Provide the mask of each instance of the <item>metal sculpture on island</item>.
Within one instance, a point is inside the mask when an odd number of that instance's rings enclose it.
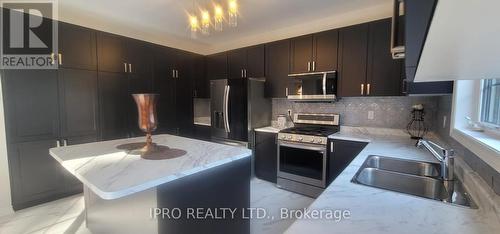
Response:
[[[132,95],[137,106],[138,114],[138,126],[146,135],[146,142],[131,143],[118,146],[117,148],[128,151],[129,154],[136,155],[140,155],[142,159],[154,160],[169,159],[179,157],[188,153],[184,150],[171,148],[167,146],[154,143],[152,137],[152,133],[158,128],[158,122],[156,108],[159,94],[147,93],[142,93],[140,94],[132,94]]]

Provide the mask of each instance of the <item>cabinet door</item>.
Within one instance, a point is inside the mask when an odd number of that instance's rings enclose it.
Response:
[[[156,50],[154,62],[153,87],[154,92],[160,95],[158,102],[157,110],[158,122],[159,120],[157,132],[160,133],[175,133],[176,123],[175,89],[176,81],[173,74],[173,70],[178,56],[176,51],[172,49],[163,47],[164,48],[157,48]]]
[[[288,83],[289,59],[289,46],[290,40],[283,40],[276,42],[270,43],[266,45],[266,74],[265,93],[266,97],[271,98],[286,98],[286,91]]]
[[[391,28],[391,19],[385,19],[369,23],[369,42],[368,57],[366,93],[365,94],[369,96],[397,96],[401,95],[401,65],[403,60],[393,60],[390,52]]]
[[[12,194],[13,208],[16,210],[42,203],[54,199],[63,192],[65,188],[62,170],[61,166],[54,158],[49,155],[49,149],[56,146],[56,139],[45,139],[47,140],[32,141],[9,144],[8,149],[9,164],[12,190]]]
[[[204,56],[196,56],[194,59],[193,71],[194,73],[193,77],[194,85],[195,89],[194,90],[193,97],[198,98],[210,98],[209,83],[206,74],[206,62]]]
[[[100,139],[105,140],[118,139],[127,137],[127,116],[128,116],[126,107],[127,81],[126,76],[120,73],[98,72],[98,79],[99,101],[100,125]]]
[[[361,86],[365,86],[366,78],[367,64],[368,29],[368,24],[362,24],[340,29],[340,55],[339,84],[340,89],[339,96],[343,97],[356,96],[363,96],[366,92],[366,87],[364,87],[363,92]]]
[[[338,67],[337,65],[338,49],[338,30],[332,30],[323,32],[314,35],[314,47],[313,45],[314,51],[314,71],[336,71]]]
[[[125,42],[121,36],[111,34],[102,32],[99,32],[97,37],[98,59],[98,70],[108,72],[125,72],[126,61],[125,60],[126,56],[125,47]]]
[[[257,78],[265,77],[265,46],[263,45],[256,45],[258,46],[254,46],[247,49],[247,59],[246,72],[245,77],[250,78],[250,77]]]
[[[138,74],[151,73],[153,61],[153,57],[151,52],[151,48],[149,44],[145,42],[131,39],[128,38],[123,40],[127,41],[126,42],[126,61],[128,64],[128,68],[127,72],[133,74]]]
[[[98,109],[97,78],[97,72],[95,71],[68,69],[59,69],[58,77],[59,77],[61,127],[62,137],[72,137],[92,134],[97,135]]]
[[[413,81],[417,68],[421,53],[423,49],[429,26],[430,26],[434,10],[437,0],[406,0],[404,3],[405,11],[405,58],[406,76],[408,81]]]
[[[254,151],[255,157],[254,165],[256,177],[276,184],[277,176],[277,147],[276,140],[277,134],[273,133],[255,132],[255,147]]]
[[[329,168],[327,177],[328,179],[328,183],[332,182],[350,163],[364,148],[368,144],[364,142],[360,142],[341,140],[332,140],[328,142],[329,151],[329,155],[328,162]]]
[[[311,71],[313,50],[312,48],[313,44],[313,35],[307,35],[305,36],[298,37],[290,40],[290,73],[302,73]]]
[[[228,61],[229,73],[229,78],[231,79],[240,78],[244,78],[244,69],[246,69],[247,61],[247,51],[244,47],[244,49],[239,49],[227,52]]]
[[[59,51],[61,54],[60,66],[64,68],[73,68],[91,70],[97,70],[97,60],[96,37],[96,32],[90,29],[66,23],[60,22],[59,25]]]
[[[214,54],[212,55],[208,55],[206,58],[207,68],[207,78],[210,80],[223,79],[227,79],[228,77],[227,60],[227,55],[224,51],[223,53]]]
[[[58,91],[57,71],[53,70],[5,70],[2,79],[3,93],[6,117],[5,124],[6,122],[7,138],[8,142],[14,142],[29,141],[45,139],[57,139],[59,136],[59,112],[58,108],[59,104]]]
[[[180,65],[178,67],[179,73],[176,79],[175,94],[176,94],[175,99],[175,107],[177,128],[177,134],[188,137],[192,137],[193,125],[193,109],[192,90],[193,72],[192,68],[193,60],[193,55],[185,53],[181,53],[178,61]]]

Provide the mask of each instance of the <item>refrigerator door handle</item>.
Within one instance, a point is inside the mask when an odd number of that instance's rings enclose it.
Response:
[[[325,73],[323,74],[322,83],[322,87],[323,95],[327,95],[327,89],[326,91],[327,81],[327,73]]]
[[[223,98],[224,103],[223,108],[224,109],[223,112],[224,124],[225,130],[228,134],[230,132],[229,117],[229,98],[230,86],[228,85],[226,85],[224,91],[224,100]]]

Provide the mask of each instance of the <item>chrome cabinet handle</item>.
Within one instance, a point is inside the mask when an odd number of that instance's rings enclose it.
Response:
[[[124,72],[127,73],[127,63],[124,63]]]
[[[56,147],[60,147],[61,145],[59,140],[56,140]]]
[[[334,151],[334,145],[332,141],[330,144],[330,152],[333,153]]]
[[[244,76],[244,73],[242,68],[241,70],[241,78],[245,77]]]
[[[315,61],[313,61],[312,64],[312,71],[313,71],[317,70],[314,68],[316,68],[315,63]]]
[[[364,84],[361,84],[361,95],[364,95]]]
[[[175,71],[176,70],[172,69],[172,78],[175,78]]]
[[[67,141],[65,138],[63,141],[63,145],[66,146],[68,146]]]
[[[244,69],[244,77],[247,78],[247,69]]]
[[[367,95],[370,95],[370,84],[367,84]]]
[[[129,68],[129,72],[132,73],[132,66],[129,62],[128,66]]]
[[[58,53],[58,58],[59,62],[58,60],[59,65],[62,65],[62,54],[60,53]]]
[[[311,62],[308,62],[308,71],[311,71]]]
[[[285,90],[286,97],[288,97],[288,87],[286,87]]]
[[[178,70],[175,70],[175,74],[176,78],[179,78],[178,74]]]

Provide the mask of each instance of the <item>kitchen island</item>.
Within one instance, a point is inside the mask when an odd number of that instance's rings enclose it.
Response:
[[[145,160],[120,146],[144,141],[144,137],[107,141],[78,145],[53,148],[49,150],[50,154],[67,170],[83,183],[86,212],[87,227],[94,233],[197,233],[201,230],[212,233],[249,233],[249,220],[243,217],[244,210],[250,206],[250,161],[251,151],[245,148],[224,145],[169,135],[155,135],[152,140],[157,144],[167,146],[179,153],[178,157],[162,160]],[[220,215],[223,209],[231,209],[234,213],[226,212],[226,216],[220,220]],[[219,216],[214,216],[214,212],[219,212]]]

